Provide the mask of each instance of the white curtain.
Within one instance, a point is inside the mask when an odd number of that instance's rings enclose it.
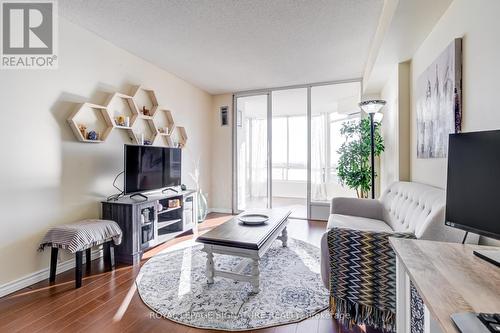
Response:
[[[313,116],[311,120],[311,199],[314,201],[322,201],[327,200],[326,171],[326,158],[325,154],[326,146],[326,132],[325,127],[327,114],[322,113],[322,114]]]
[[[248,183],[248,196],[255,198],[263,198],[267,197],[267,128],[267,119],[256,119],[254,118],[249,121],[250,140],[251,140],[249,155],[249,166],[250,166]]]

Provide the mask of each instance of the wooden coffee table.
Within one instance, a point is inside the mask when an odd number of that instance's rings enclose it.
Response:
[[[239,220],[237,216],[197,238],[196,241],[204,244],[203,250],[207,255],[206,273],[208,282],[210,284],[214,283],[214,277],[218,276],[228,278],[239,281],[249,282],[252,286],[252,291],[257,294],[260,290],[259,283],[259,262],[262,257],[270,247],[274,240],[279,239],[282,243],[283,247],[287,247],[287,228],[288,218],[291,213],[290,210],[273,209],[271,210],[251,210],[244,213],[264,213],[270,217],[268,221],[262,225],[245,225]],[[234,271],[228,271],[216,270],[214,266],[214,253],[243,257],[248,259],[241,262]],[[245,275],[241,273],[249,263],[252,265],[251,275]]]

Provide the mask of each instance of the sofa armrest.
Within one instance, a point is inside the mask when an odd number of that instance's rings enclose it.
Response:
[[[383,220],[383,206],[379,200],[365,199],[342,197],[337,197],[332,199],[330,210],[330,214],[336,214],[356,216],[374,219],[379,220]]]

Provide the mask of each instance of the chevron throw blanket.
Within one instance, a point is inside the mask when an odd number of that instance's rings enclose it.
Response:
[[[365,324],[375,328],[380,328],[391,332],[395,332],[396,289],[395,254],[390,246],[388,237],[416,238],[413,234],[405,233],[395,233],[364,231],[342,228],[334,228],[329,231],[327,236],[329,252],[330,268],[330,311],[343,325]]]

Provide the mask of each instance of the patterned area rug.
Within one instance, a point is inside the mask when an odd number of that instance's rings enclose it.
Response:
[[[280,241],[275,241],[260,262],[260,293],[252,295],[250,284],[216,276],[214,284],[208,286],[205,274],[206,254],[201,251],[202,246],[192,243],[182,249],[160,253],[149,260],[141,269],[136,281],[139,293],[144,303],[160,315],[173,321],[193,327],[224,330],[244,330],[261,328],[297,322],[312,316],[328,307],[329,292],[322,284],[319,264],[320,253],[318,248],[302,241],[289,239],[288,248],[283,248]],[[233,269],[244,259],[225,255],[214,254],[216,269],[229,270]],[[250,264],[243,270],[243,274],[250,274]]]

